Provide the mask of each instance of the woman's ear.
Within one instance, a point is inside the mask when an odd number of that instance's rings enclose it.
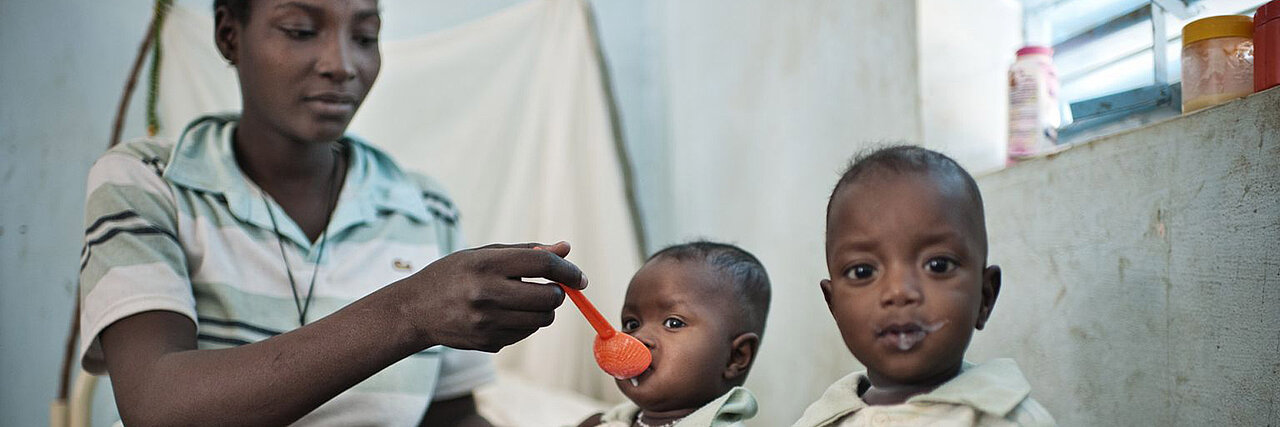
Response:
[[[992,311],[1001,287],[1001,270],[999,266],[991,265],[984,270],[982,280],[981,299],[981,303],[975,327],[978,330],[982,330]]]
[[[729,362],[724,372],[723,378],[731,382],[743,380],[748,372],[757,354],[760,343],[760,339],[759,335],[753,332],[747,332],[739,335],[731,342],[731,350]]]
[[[243,30],[243,26],[227,7],[218,7],[215,11],[215,18],[214,37],[217,48],[223,57],[229,64],[234,65],[238,63],[239,41],[239,34]]]

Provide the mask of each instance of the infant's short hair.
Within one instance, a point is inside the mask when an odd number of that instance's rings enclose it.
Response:
[[[764,266],[754,255],[734,245],[703,240],[669,246],[653,254],[646,262],[661,258],[682,261],[704,262],[720,270],[728,276],[733,283],[735,293],[743,308],[740,312],[744,314],[744,325],[748,330],[756,333],[762,337],[771,298],[771,284]]]

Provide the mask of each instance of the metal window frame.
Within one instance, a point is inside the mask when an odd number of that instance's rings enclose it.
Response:
[[[1143,4],[1107,18],[1099,24],[1072,35],[1052,46],[1057,53],[1084,47],[1094,41],[1144,22],[1152,22],[1152,45],[1124,53],[1115,58],[1062,77],[1064,81],[1084,76],[1149,50],[1153,52],[1152,85],[1077,102],[1070,104],[1072,122],[1059,130],[1059,144],[1068,144],[1082,135],[1088,135],[1091,130],[1137,115],[1145,114],[1162,115],[1181,113],[1181,84],[1169,85],[1168,42],[1165,12],[1184,20],[1194,16],[1200,11],[1199,0],[1149,0]],[[1028,36],[1027,31],[1032,28],[1048,28],[1047,16],[1055,8],[1063,6],[1075,0],[1054,0],[1024,13],[1024,36]]]

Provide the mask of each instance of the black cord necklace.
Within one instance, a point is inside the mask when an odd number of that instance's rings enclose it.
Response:
[[[334,182],[337,176],[340,152],[340,145],[335,144],[333,148],[334,152],[333,163],[329,180],[329,216],[324,225],[320,238],[317,258],[305,299],[299,297],[297,286],[286,256],[282,239],[282,235],[272,209],[266,198],[265,190],[261,194],[263,201],[266,206],[277,240],[281,255],[286,271],[296,308],[298,312],[300,326],[305,326],[307,313],[314,293],[314,288],[319,266],[323,259],[324,251],[327,238],[327,230],[335,209],[337,195],[335,190],[336,186]]]

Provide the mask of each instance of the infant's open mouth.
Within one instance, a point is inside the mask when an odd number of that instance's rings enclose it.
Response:
[[[934,323],[928,323],[920,321],[913,321],[902,323],[893,323],[875,329],[875,337],[879,340],[883,340],[888,344],[896,346],[899,350],[904,351],[909,350],[924,339],[927,335],[940,329],[947,323],[945,319]]]
[[[653,370],[653,366],[651,363],[650,367],[638,375],[629,379],[629,381],[633,387],[639,387],[640,378],[652,372]]]

